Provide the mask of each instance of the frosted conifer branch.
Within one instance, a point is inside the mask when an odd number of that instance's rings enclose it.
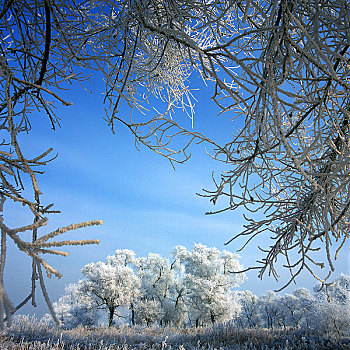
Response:
[[[97,225],[102,225],[104,221],[100,220],[91,220],[93,221],[84,222],[76,224],[73,224],[66,227],[60,228],[48,234],[43,236],[36,241],[37,242],[44,242],[48,240],[49,239],[62,234],[69,231],[76,230],[81,228],[94,226]]]
[[[95,239],[92,239],[88,240],[84,240],[74,241],[70,240],[57,242],[43,243],[36,241],[37,242],[33,244],[34,247],[38,246],[39,247],[58,247],[66,245],[82,245],[99,244],[99,240]]]
[[[55,255],[68,256],[69,254],[70,253],[66,252],[54,250],[49,249],[35,248],[35,252],[46,254],[51,254]]]
[[[58,271],[51,266],[42,258],[37,254],[39,253],[52,254],[65,256],[69,255],[65,252],[61,252],[53,250],[47,250],[41,248],[79,245],[99,244],[99,240],[94,239],[73,241],[69,240],[59,242],[57,241],[44,243],[49,239],[69,231],[84,227],[102,224],[102,221],[95,220],[95,221],[84,222],[67,226],[54,231],[49,234],[42,236],[43,240],[37,239],[34,243],[26,242],[17,236],[16,232],[24,232],[26,227],[12,230],[10,229],[0,221],[0,227],[2,231],[6,232],[8,236],[12,239],[17,246],[19,250],[25,252],[35,260],[36,264],[41,264],[45,269],[49,278],[53,274],[60,279],[63,276]],[[28,225],[26,230],[31,230],[33,229],[33,225]],[[47,220],[43,220],[44,225]],[[34,227],[40,227],[40,225],[36,226],[34,224]]]

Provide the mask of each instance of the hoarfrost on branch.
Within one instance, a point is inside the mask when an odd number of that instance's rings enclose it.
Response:
[[[31,292],[19,307],[30,300],[35,306],[35,286],[38,278],[46,300],[50,306],[42,277],[41,266],[50,274],[60,275],[40,255],[46,253],[66,255],[50,248],[56,245],[42,242],[38,231],[46,222],[46,215],[57,211],[48,203],[43,204],[37,176],[50,159],[51,148],[33,158],[27,157],[18,140],[19,133],[31,131],[31,111],[39,111],[47,115],[54,129],[60,122],[54,111],[55,103],[72,104],[59,97],[59,91],[73,81],[83,82],[92,71],[99,70],[106,80],[106,120],[114,132],[117,121],[127,126],[135,136],[136,145],[149,148],[170,160],[172,164],[185,162],[190,156],[189,146],[194,143],[204,143],[213,158],[230,166],[219,178],[214,178],[214,188],[201,194],[213,201],[227,204],[210,214],[244,207],[247,211],[245,228],[238,236],[249,242],[259,235],[272,235],[272,245],[264,250],[265,256],[253,269],[258,269],[260,278],[266,272],[278,278],[275,262],[283,257],[291,275],[288,285],[303,270],[307,270],[325,285],[334,269],[334,261],[349,236],[349,86],[350,11],[348,1],[307,1],[293,0],[247,1],[229,0],[219,1],[196,0],[178,2],[167,0],[74,1],[31,0],[23,2],[6,1],[0,11],[1,52],[0,69],[1,99],[0,110],[2,141],[0,145],[1,212],[6,199],[23,205],[33,214],[33,222],[26,226],[12,229],[6,226],[6,216],[1,223],[0,311],[5,309],[8,322],[14,310],[3,287],[3,275],[7,237],[33,258]],[[175,109],[182,109],[193,119],[194,98],[190,83],[194,71],[213,87],[212,99],[234,122],[232,139],[222,144],[183,126],[175,117]],[[122,101],[133,110],[130,119],[118,115]],[[24,242],[18,233],[27,230],[32,231],[32,242]],[[151,111],[147,109],[155,97],[164,103]],[[329,273],[318,277],[318,268],[328,265]],[[325,252],[325,259],[317,257],[317,249]],[[97,243],[85,241],[73,243],[66,240],[66,244]],[[336,244],[335,257],[330,249]],[[23,188],[32,189],[31,194]],[[100,223],[94,221],[83,225]]]

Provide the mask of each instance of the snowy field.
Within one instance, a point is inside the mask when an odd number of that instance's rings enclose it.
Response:
[[[116,327],[98,327],[94,328],[80,327],[68,330],[43,325],[32,317],[21,316],[15,319],[13,325],[1,339],[1,349],[29,349],[33,350],[62,349],[97,349],[101,350],[120,349],[128,350],[135,349],[219,349],[300,349],[350,349],[350,337],[327,334],[322,335],[304,331],[288,329],[284,330],[252,329],[239,329],[229,323],[216,325],[212,327],[203,327],[183,329],[150,327],[130,327],[126,326]]]

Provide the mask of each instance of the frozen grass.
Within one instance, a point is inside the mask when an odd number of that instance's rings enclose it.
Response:
[[[133,328],[125,326],[117,328],[109,328],[105,327],[93,328],[78,327],[70,330],[54,328],[38,322],[32,317],[22,316],[17,318],[11,328],[7,332],[6,338],[2,337],[1,349],[35,350],[60,349],[76,350],[80,349],[113,350],[154,349],[165,350],[176,349],[183,350],[188,349],[209,350],[220,349],[224,350],[233,349],[261,350],[270,349],[280,350],[295,349],[350,349],[350,337],[335,337],[315,335],[299,330],[294,330],[238,329],[229,324],[221,324],[213,327],[181,329],[171,328],[143,328],[139,327]]]

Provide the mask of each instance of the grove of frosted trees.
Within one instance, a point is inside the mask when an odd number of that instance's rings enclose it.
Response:
[[[131,325],[140,324],[151,325],[155,324],[181,326],[185,324],[206,325],[229,320],[232,316],[238,312],[239,306],[235,300],[233,289],[243,282],[245,278],[244,274],[234,273],[242,269],[237,255],[229,252],[207,247],[201,244],[195,244],[192,250],[188,250],[184,247],[178,246],[174,248],[171,260],[164,258],[158,254],[151,253],[146,257],[135,258],[135,253],[129,250],[117,250],[114,256],[108,256],[105,262],[91,263],[83,267],[82,272],[85,277],[76,284],[66,287],[66,294],[53,304],[57,315],[65,326],[72,327],[81,319],[83,325],[97,324],[98,318],[92,319],[93,313],[97,310],[105,310],[105,315],[110,327],[115,320],[127,320]]]
[[[329,289],[329,294],[319,285],[314,286],[313,295],[307,288],[300,288],[283,295],[270,291],[259,297],[248,291],[242,291],[237,288],[245,279],[244,274],[234,274],[230,273],[241,269],[237,255],[196,243],[191,251],[181,246],[175,247],[170,260],[152,252],[146,257],[136,258],[135,253],[129,250],[117,250],[113,256],[108,256],[105,262],[90,263],[83,268],[84,279],[75,284],[68,285],[63,296],[53,304],[62,327],[73,328],[79,325],[96,326],[104,322],[110,326],[121,324],[152,326],[196,327],[228,322],[237,328],[298,329],[308,330],[314,334],[326,334],[341,336],[348,333],[350,325],[350,277],[342,274]],[[46,315],[41,322],[50,322],[50,316]]]
[[[234,239],[243,239],[243,247],[264,234],[271,238],[261,250],[261,256],[249,268],[256,269],[260,277],[266,273],[278,278],[277,266],[284,266],[290,273],[289,285],[304,270],[308,271],[327,288],[331,287],[334,262],[349,236],[350,180],[349,116],[350,94],[349,71],[350,13],[348,0],[225,0],[221,1],[123,0],[39,0],[17,1],[4,1],[0,9],[0,128],[2,135],[0,146],[0,208],[1,216],[0,315],[4,312],[9,323],[13,313],[30,301],[35,307],[37,286],[41,289],[48,306],[52,310],[43,275],[61,277],[59,271],[48,264],[43,254],[68,255],[55,247],[98,243],[98,240],[56,241],[57,236],[72,229],[101,224],[99,220],[70,225],[51,232],[44,231],[49,215],[60,212],[42,192],[39,179],[49,161],[54,159],[51,148],[29,158],[18,139],[21,133],[30,132],[33,112],[46,115],[54,130],[60,123],[55,111],[56,104],[72,105],[60,96],[60,89],[70,88],[75,81],[83,85],[85,79],[96,72],[104,77],[106,84],[105,99],[107,124],[114,131],[123,124],[134,135],[137,146],[153,150],[168,159],[173,165],[190,159],[190,146],[196,143],[205,145],[212,158],[225,164],[225,171],[213,177],[213,186],[201,194],[219,207],[207,213],[212,214],[241,208],[245,210],[246,226]],[[186,125],[182,117],[174,114],[178,110],[185,111],[192,119],[194,110],[193,72],[211,89],[213,101],[232,122],[232,137],[220,143]],[[32,259],[28,290],[19,305],[14,306],[6,292],[3,279],[7,238]],[[18,209],[18,216],[29,212],[32,218],[16,227],[9,227],[7,221],[9,202]],[[130,118],[118,114],[122,104],[131,110]],[[21,232],[30,232],[31,239],[25,239]]]

